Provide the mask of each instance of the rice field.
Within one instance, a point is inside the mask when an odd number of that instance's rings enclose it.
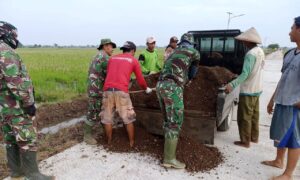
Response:
[[[25,63],[33,82],[35,89],[36,101],[40,103],[58,102],[63,101],[69,100],[80,95],[85,95],[87,87],[87,78],[89,65],[94,55],[96,55],[97,51],[96,49],[82,48],[83,49],[77,48],[21,48],[17,50],[17,51]],[[163,50],[162,47],[159,51],[159,58],[163,58]],[[143,49],[138,49],[136,55],[137,57]],[[121,53],[117,49],[113,54]]]

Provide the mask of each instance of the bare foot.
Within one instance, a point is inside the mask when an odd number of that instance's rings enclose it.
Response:
[[[291,176],[283,174],[284,175],[276,176],[278,177],[274,177],[270,180],[292,180],[293,178]]]
[[[278,168],[283,169],[284,168],[284,164],[281,162],[277,160],[272,160],[274,161],[265,161],[261,162],[261,164],[269,166]]]
[[[133,148],[134,146],[134,141],[131,141],[130,143],[130,147]]]
[[[235,145],[243,147],[248,148],[250,147],[250,143],[246,143],[239,141],[235,141],[234,143]]]

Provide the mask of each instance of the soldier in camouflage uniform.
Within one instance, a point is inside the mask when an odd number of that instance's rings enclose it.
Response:
[[[165,138],[164,151],[164,155],[163,166],[168,168],[172,167],[174,168],[181,169],[185,168],[185,164],[180,162],[176,160],[176,150],[178,139],[179,134],[183,121],[184,111],[184,107],[183,96],[184,86],[193,79],[196,75],[198,69],[198,65],[200,60],[200,55],[198,51],[193,47],[194,43],[192,34],[186,33],[181,38],[178,48],[175,49],[173,54],[167,59],[164,66],[158,83],[156,88],[157,90],[157,94],[164,117],[165,118],[163,127],[164,127]]]
[[[4,139],[6,146],[8,165],[11,171],[11,179],[21,179],[24,175],[26,179],[49,180],[55,177],[46,176],[40,173],[38,167],[36,158],[37,144],[37,131],[36,122],[34,122],[34,118],[36,110],[35,106],[33,85],[22,60],[14,49],[18,48],[17,30],[14,26],[6,22],[0,21],[0,101],[0,126],[4,135]]]
[[[100,124],[101,131],[103,131],[103,127],[101,125],[100,121],[100,115],[102,98],[102,94],[104,82],[106,75],[107,66],[109,58],[112,54],[113,52],[113,48],[116,48],[116,44],[114,43],[109,39],[102,39],[100,45],[98,49],[99,50],[98,54],[94,57],[94,59],[91,63],[89,70],[88,81],[88,98],[89,96],[88,105],[88,109],[87,118],[85,122],[84,129],[84,140],[87,144],[96,145],[97,141],[92,137],[92,128],[95,124],[96,122]]]

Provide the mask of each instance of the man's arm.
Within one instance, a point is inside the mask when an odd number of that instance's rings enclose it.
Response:
[[[198,71],[200,60],[200,53],[196,50],[192,58],[193,58],[193,60],[189,69],[188,77],[190,81],[191,80],[194,79],[196,76]]]
[[[134,68],[133,68],[135,76],[136,76],[136,79],[138,83],[142,89],[146,90],[147,88],[148,87],[146,82],[143,76],[140,65],[135,59],[134,64]]]
[[[169,47],[165,50],[164,56],[164,60],[168,60],[167,59],[170,55],[172,53],[172,49],[173,48]]]
[[[35,102],[34,103],[33,87],[32,82],[24,66],[21,61],[17,56],[16,59],[7,59],[3,57],[2,56],[0,60],[1,64],[1,73],[3,76],[8,88],[17,100],[21,101],[22,107],[24,108],[28,107],[33,106]]]
[[[244,63],[243,67],[242,72],[237,78],[229,83],[233,89],[240,85],[242,83],[248,78],[254,67],[256,60],[255,56],[249,54],[245,56]]]
[[[274,98],[277,91],[278,85],[277,86],[269,102],[267,106],[267,110],[268,114],[272,114],[273,113],[274,103]]]

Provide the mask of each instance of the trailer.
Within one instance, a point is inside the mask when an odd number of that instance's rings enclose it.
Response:
[[[208,144],[214,144],[214,139],[216,131],[226,131],[230,128],[230,124],[233,119],[236,119],[237,106],[239,98],[239,87],[233,90],[231,93],[227,94],[225,92],[224,84],[217,88],[215,107],[210,111],[205,111],[201,109],[189,108],[185,108],[184,115],[184,120],[182,128],[182,132],[194,138],[201,143]],[[194,35],[196,44],[195,48],[200,52],[201,56],[200,66],[207,67],[222,67],[227,69],[238,76],[241,73],[245,54],[248,51],[242,43],[234,39],[234,37],[242,33],[240,30],[216,30],[214,31],[188,31]],[[158,105],[147,105],[147,101],[153,101],[156,95],[149,97],[138,97],[132,94],[131,96],[137,116],[137,124],[147,130],[148,132],[159,135],[163,135],[163,123],[164,119],[161,111]],[[193,85],[192,83],[190,87],[185,88],[184,96],[189,97],[184,101],[197,101],[199,97],[197,89],[191,89]],[[149,98],[142,102],[141,98]]]

